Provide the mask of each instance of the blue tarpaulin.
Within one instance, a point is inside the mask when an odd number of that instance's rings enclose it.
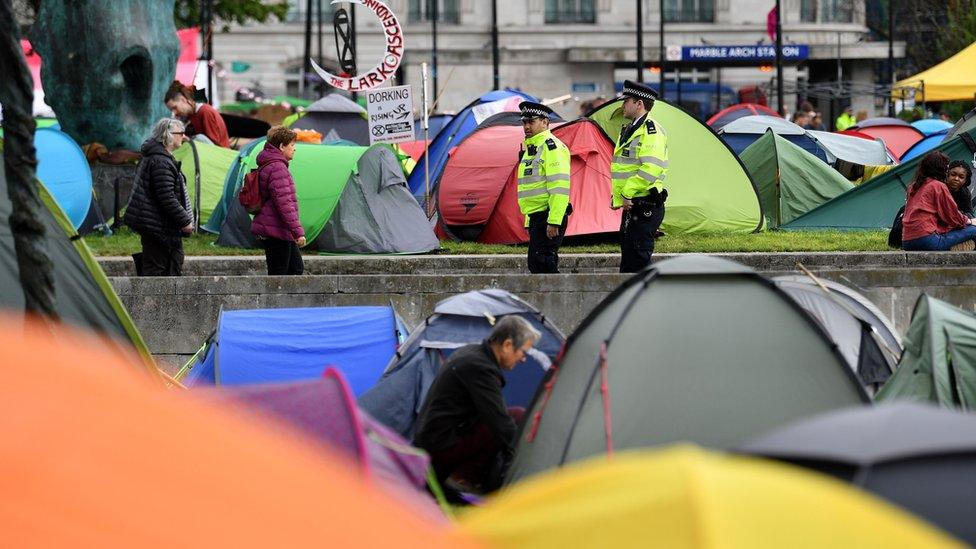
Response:
[[[394,355],[400,340],[407,333],[391,307],[330,307],[225,311],[221,313],[216,331],[200,362],[192,367],[185,381],[188,386],[213,385],[238,385],[306,380],[320,378],[327,367],[334,366],[343,373],[357,397],[378,382],[385,367]]]

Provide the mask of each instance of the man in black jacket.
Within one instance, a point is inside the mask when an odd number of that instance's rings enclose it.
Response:
[[[180,276],[184,259],[181,236],[192,234],[193,221],[184,177],[177,162],[172,154],[184,140],[184,125],[178,120],[164,117],[154,125],[150,138],[142,146],[142,157],[133,192],[124,217],[124,222],[140,235],[143,251],[137,262],[141,264],[140,274],[151,276]]]
[[[517,424],[525,410],[520,408],[507,408],[502,393],[505,382],[503,374],[525,360],[526,355],[541,335],[523,318],[513,315],[505,317],[497,323],[488,338],[481,343],[461,347],[442,365],[427,395],[418,418],[415,444],[430,454],[436,475],[442,484],[450,477],[461,487],[481,491],[495,489],[500,483],[501,476],[513,457],[517,432]],[[497,466],[499,456],[501,467]]]

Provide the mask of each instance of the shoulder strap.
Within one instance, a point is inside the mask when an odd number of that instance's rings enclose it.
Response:
[[[556,150],[557,148],[556,142],[555,142],[554,138],[547,138],[546,143],[548,150]]]

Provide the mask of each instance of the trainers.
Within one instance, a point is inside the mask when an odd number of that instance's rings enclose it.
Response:
[[[972,240],[966,240],[955,245],[950,248],[951,251],[974,251],[976,248],[976,243]]]

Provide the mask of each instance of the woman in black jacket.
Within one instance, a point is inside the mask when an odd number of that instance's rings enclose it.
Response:
[[[162,118],[154,125],[150,137],[141,147],[142,159],[137,174],[133,194],[124,216],[125,223],[141,236],[142,252],[137,259],[137,266],[141,266],[139,274],[149,276],[180,276],[182,269],[183,259],[182,236],[191,234],[194,227],[185,181],[179,165],[171,153],[183,143],[185,130],[182,122],[172,118]]]

